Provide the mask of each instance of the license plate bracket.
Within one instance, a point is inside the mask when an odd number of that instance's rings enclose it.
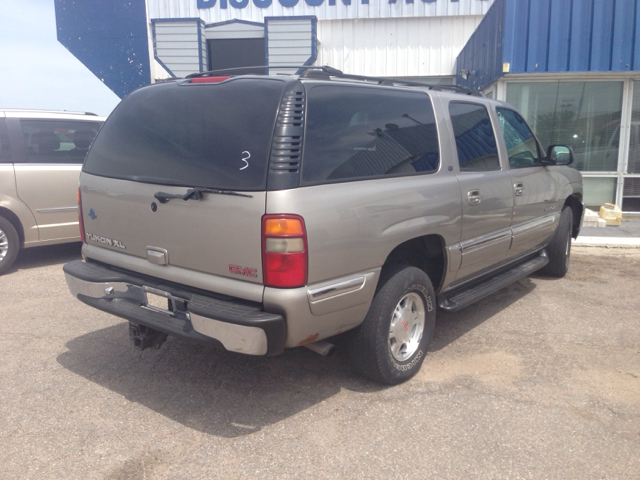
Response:
[[[146,302],[143,307],[157,312],[172,315],[175,308],[173,301],[173,297],[167,292],[143,285],[143,290],[145,293]]]

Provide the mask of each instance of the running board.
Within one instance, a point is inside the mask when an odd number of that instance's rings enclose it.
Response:
[[[473,303],[521,279],[542,268],[549,263],[549,259],[546,250],[543,249],[539,255],[506,271],[497,274],[471,286],[460,290],[448,293],[438,298],[438,306],[445,311],[456,311]]]

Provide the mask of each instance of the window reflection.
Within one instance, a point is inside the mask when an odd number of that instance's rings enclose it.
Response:
[[[575,162],[572,166],[579,170],[594,171],[617,171],[623,86],[622,82],[533,82],[531,83],[509,83],[507,90],[507,101],[516,107],[531,126],[545,148],[550,145],[559,144],[571,146],[575,154]]]
[[[481,105],[463,102],[453,102],[448,105],[455,136],[460,170],[465,172],[500,170],[495,137],[486,108]]]
[[[319,86],[311,89],[309,93],[305,148],[302,174],[304,183],[317,183],[325,181],[338,181],[356,178],[366,178],[436,172],[439,166],[439,147],[434,115],[429,97],[423,93],[403,92],[370,88],[364,89],[339,86]]]

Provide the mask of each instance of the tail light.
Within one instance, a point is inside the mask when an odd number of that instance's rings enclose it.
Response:
[[[77,195],[78,209],[79,219],[79,223],[80,237],[82,242],[86,244],[86,239],[84,226],[83,215],[82,205],[81,194],[80,188],[78,188]]]
[[[230,76],[210,76],[206,77],[196,77],[191,79],[191,83],[218,83],[228,79],[232,77]]]
[[[307,282],[308,261],[306,231],[303,218],[296,215],[264,215],[262,223],[262,249],[264,284],[269,287],[284,288],[291,288],[304,286]]]

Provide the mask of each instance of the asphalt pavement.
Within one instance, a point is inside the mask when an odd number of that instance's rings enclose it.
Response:
[[[64,262],[80,257],[78,244],[22,251],[14,269],[0,278],[0,472],[3,479],[26,479],[335,478],[599,478],[640,478],[640,249],[573,246],[570,274],[559,280],[533,275],[455,314],[438,312],[434,342],[418,375],[405,384],[388,388],[362,379],[352,372],[343,348],[331,359],[302,348],[269,359],[241,356],[171,338],[160,350],[137,351],[130,344],[126,322],[83,305],[68,293],[61,267]]]

